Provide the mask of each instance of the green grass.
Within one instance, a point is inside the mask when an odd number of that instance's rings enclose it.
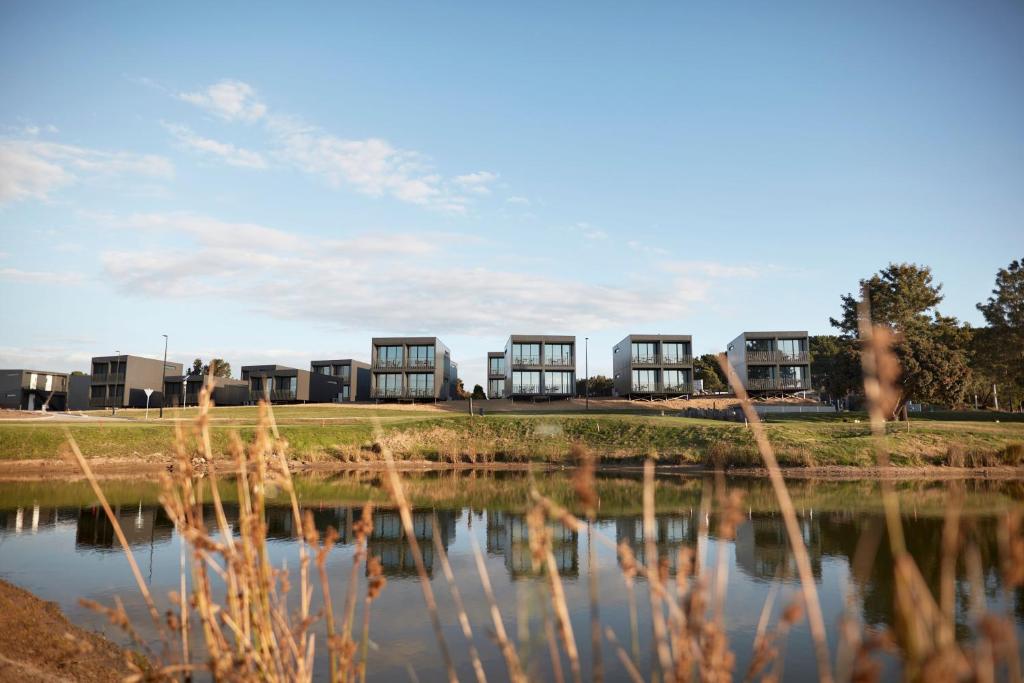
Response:
[[[655,415],[607,414],[498,413],[472,418],[462,413],[330,406],[309,408],[285,406],[274,411],[293,458],[306,461],[360,461],[377,459],[373,446],[374,424],[379,424],[384,442],[401,458],[464,462],[529,461],[565,462],[571,443],[585,443],[607,461],[634,461],[652,455],[667,463],[696,463],[713,453],[728,465],[760,465],[749,428],[738,423]],[[66,427],[88,457],[137,460],[162,460],[170,456],[175,437],[174,420],[61,423],[42,421],[0,423],[0,460],[51,459],[60,457]],[[895,465],[941,464],[951,446],[993,464],[1008,445],[1024,443],[1024,423],[919,420],[906,424],[890,423],[887,440]],[[874,460],[869,424],[810,415],[765,424],[782,465],[871,465]],[[251,408],[216,408],[210,430],[215,453],[225,453],[231,433],[236,432],[245,440],[253,438],[255,411]],[[192,426],[187,419],[180,423],[189,434]]]

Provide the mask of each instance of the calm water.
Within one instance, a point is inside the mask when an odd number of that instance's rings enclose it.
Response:
[[[416,506],[415,527],[440,606],[447,640],[458,661],[460,678],[474,679],[444,577],[433,555],[433,514],[438,515],[440,539],[449,554],[472,620],[477,647],[493,680],[505,679],[504,663],[490,638],[491,627],[469,541],[474,536],[483,550],[508,631],[537,678],[552,678],[539,608],[545,599],[545,583],[532,573],[524,516],[529,481],[526,473],[450,472],[407,477],[408,492]],[[119,642],[125,641],[98,616],[77,604],[81,596],[109,604],[119,595],[140,627],[149,621],[111,527],[83,482],[51,482],[43,484],[0,483],[0,577],[58,603],[75,623],[103,631]],[[728,570],[726,620],[739,678],[745,672],[760,611],[773,582],[782,585],[776,613],[797,593],[798,586],[782,523],[766,480],[738,479],[726,483],[745,492],[746,519],[733,542],[718,539],[712,517],[704,562],[711,568],[723,552]],[[898,484],[908,544],[926,579],[937,587],[943,515],[955,487],[964,494],[964,526],[978,539],[983,564],[985,599],[990,609],[1013,613],[1019,632],[1024,624],[1024,594],[1003,592],[1000,582],[996,532],[1001,515],[1024,501],[1024,485],[1019,482],[968,481]],[[398,514],[382,506],[375,510],[370,552],[380,556],[389,582],[372,613],[369,677],[374,680],[409,680],[409,666],[422,682],[445,679]],[[850,585],[853,555],[864,528],[882,522],[877,482],[793,482],[791,488],[805,541],[809,548],[833,648],[835,627]],[[592,571],[599,575],[601,618],[629,648],[630,632],[625,590],[614,552],[595,542],[597,564],[589,564],[587,535],[558,530],[555,549],[584,666],[590,667],[588,579]],[[178,587],[179,542],[172,525],[156,501],[156,486],[150,481],[112,481],[104,484],[148,582],[160,600]],[[380,482],[374,473],[306,477],[299,481],[302,504],[313,511],[319,528],[336,527],[343,537],[328,562],[336,602],[341,604],[353,552],[350,530],[366,499],[387,501]],[[658,546],[673,568],[680,546],[698,546],[701,495],[710,482],[692,478],[661,477],[658,484]],[[594,531],[635,545],[643,541],[638,477],[604,475],[598,480],[602,506]],[[866,624],[883,627],[892,621],[891,561],[884,538],[869,576],[857,585],[857,610]],[[268,512],[273,562],[298,567],[291,512],[282,502]],[[785,658],[786,680],[813,679],[815,666],[805,622],[790,635]],[[957,594],[958,634],[968,638],[973,626],[967,611],[971,588],[960,570]],[[572,496],[567,474],[545,474],[537,480],[546,493],[569,503]],[[640,666],[646,676],[651,664],[648,611],[640,610]],[[607,645],[603,653],[608,680],[620,680],[625,674]],[[648,604],[643,580],[638,580],[638,604]],[[899,675],[896,662],[886,661],[888,677]],[[222,493],[230,500],[232,490],[226,481]]]

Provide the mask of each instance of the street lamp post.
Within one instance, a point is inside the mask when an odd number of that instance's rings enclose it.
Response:
[[[165,347],[162,370],[162,383],[160,388],[161,394],[161,400],[160,404],[159,417],[163,418],[163,410],[166,400],[166,368],[167,360],[168,338],[168,334],[163,334],[165,341]]]
[[[585,377],[586,375],[585,384],[585,409],[589,410],[589,367],[589,337],[585,337]]]

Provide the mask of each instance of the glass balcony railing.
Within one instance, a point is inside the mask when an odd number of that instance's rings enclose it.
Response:
[[[636,365],[643,364],[658,364],[658,357],[655,355],[634,355],[631,360],[632,364]]]
[[[747,388],[750,390],[790,390],[797,391],[809,389],[809,384],[805,379],[797,378],[752,378],[747,380]]]
[[[514,384],[512,388],[512,394],[540,394],[540,389],[538,385],[522,385],[524,384],[516,385]]]
[[[545,366],[554,367],[572,367],[574,364],[571,357],[554,357],[550,358],[546,358],[544,364]]]
[[[434,368],[435,364],[433,359],[410,359],[408,362],[408,367],[413,368]]]
[[[402,368],[404,361],[401,359],[384,359],[378,358],[374,363],[374,368]]]
[[[540,365],[540,356],[525,355],[527,356],[514,356],[512,360],[514,365]]]

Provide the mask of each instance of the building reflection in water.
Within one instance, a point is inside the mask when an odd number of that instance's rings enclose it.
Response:
[[[675,575],[678,568],[679,552],[684,546],[695,550],[699,526],[697,513],[691,511],[677,515],[664,515],[655,517],[655,541],[659,558],[666,562],[671,575]],[[645,561],[644,546],[646,540],[644,534],[643,519],[639,515],[615,518],[616,543],[626,542],[634,552],[637,562],[642,565]]]
[[[791,553],[782,515],[770,514],[753,514],[745,523],[738,525],[736,532],[735,545],[736,564],[745,574],[757,580],[793,579],[797,577],[797,569]],[[820,520],[811,514],[798,519],[804,543],[810,557],[812,572],[817,579],[821,577],[822,539]]]
[[[486,532],[486,549],[489,554],[502,556],[507,570],[511,578],[515,579],[535,575],[529,543],[529,530],[525,515],[500,511],[487,511]],[[579,573],[578,533],[559,523],[553,523],[548,526],[552,533],[552,551],[560,576],[576,577]]]

